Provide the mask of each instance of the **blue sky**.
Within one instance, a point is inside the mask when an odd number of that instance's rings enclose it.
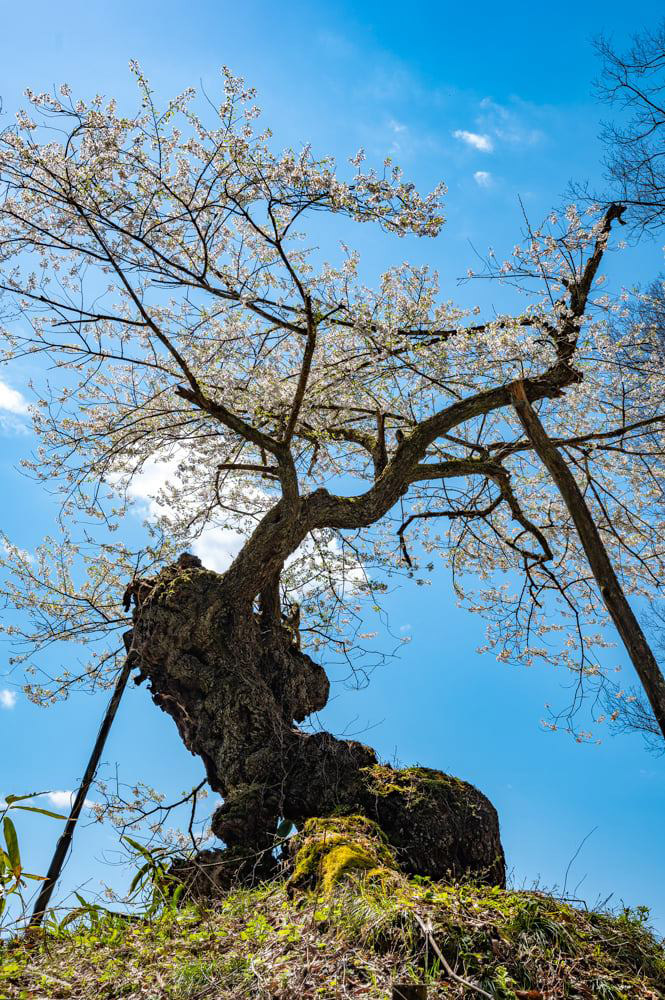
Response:
[[[600,178],[599,120],[610,112],[594,103],[590,85],[598,71],[591,40],[602,28],[621,46],[631,33],[656,22],[661,4],[642,2],[638,21],[626,3],[559,3],[555,12],[524,3],[366,3],[164,2],[67,3],[57,11],[42,0],[3,9],[4,42],[0,86],[5,122],[13,115],[26,85],[39,92],[65,80],[80,94],[107,93],[133,103],[133,82],[127,68],[129,58],[138,58],[158,93],[167,96],[201,81],[214,94],[223,62],[254,84],[278,146],[311,142],[317,151],[345,157],[363,145],[371,162],[391,154],[421,188],[442,179],[448,184],[447,225],[437,242],[393,241],[362,228],[356,236],[369,273],[406,258],[440,267],[445,296],[470,304],[504,303],[504,292],[494,286],[455,283],[474,262],[474,249],[509,251],[520,236],[520,196],[530,217],[537,220],[561,200],[570,179]],[[550,668],[511,668],[474,653],[482,641],[482,623],[456,608],[444,574],[429,588],[402,588],[389,599],[392,627],[413,635],[398,661],[376,672],[368,689],[357,693],[340,686],[321,720],[336,732],[372,728],[362,736],[386,758],[441,768],[477,784],[498,807],[510,871],[516,885],[562,885],[568,863],[583,839],[593,830],[568,875],[568,888],[592,903],[613,894],[612,902],[651,905],[654,923],[665,933],[665,858],[662,847],[665,812],[665,765],[646,753],[639,737],[605,738],[598,747],[541,729],[544,702],[566,705],[565,677]],[[106,699],[80,696],[45,712],[17,695],[0,697],[0,792],[72,789],[80,775]],[[171,721],[153,707],[145,690],[131,688],[105,752],[105,773],[131,783],[137,777],[171,795],[196,784],[203,769],[181,746]],[[18,399],[0,388],[0,514],[2,526],[19,545],[30,547],[53,528],[54,507],[15,467],[32,443]],[[113,831],[91,827],[82,830],[63,882],[63,893],[87,881],[91,892],[102,880],[122,886],[128,877],[115,866]],[[613,284],[649,280],[662,266],[662,238],[608,262]],[[45,819],[20,823],[25,859],[32,870],[45,869],[57,826]],[[29,371],[22,366],[0,373],[3,385],[24,392]],[[0,672],[7,665],[8,651],[0,650]],[[12,678],[3,679],[0,688],[13,691]]]

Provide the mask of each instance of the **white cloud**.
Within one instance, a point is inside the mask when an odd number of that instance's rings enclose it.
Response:
[[[17,696],[16,692],[9,689],[0,689],[0,708],[11,709],[15,707]]]
[[[151,459],[145,463],[140,474],[133,479],[128,490],[129,496],[138,502],[147,516],[154,520],[165,513],[165,508],[158,498],[160,491],[170,483],[178,480],[178,465],[185,452],[179,451],[171,457],[165,460]],[[232,530],[213,526],[205,529],[202,533],[192,544],[191,549],[201,560],[205,567],[220,573],[227,569],[242,546],[244,539],[240,534]]]
[[[51,804],[57,808],[70,811],[76,794],[71,790],[55,790],[44,794],[44,798],[48,799]],[[85,799],[84,804],[85,808],[91,808],[94,804],[90,799]]]
[[[489,135],[476,133],[464,130],[457,130],[453,132],[453,137],[461,141],[479,151],[488,153],[493,151],[493,142]]]
[[[26,400],[20,392],[7,385],[4,381],[0,380],[0,410],[4,410],[16,414],[26,414],[28,411],[28,405]]]
[[[485,188],[492,186],[493,180],[492,174],[490,172],[478,170],[474,173],[473,177],[478,186]]]
[[[13,556],[29,564],[34,564],[35,560],[34,556],[27,550],[19,547],[5,540],[0,543],[0,552],[3,552],[7,556]]]
[[[406,125],[392,118],[388,123],[391,130],[396,134],[404,133],[407,129]]]
[[[152,458],[144,464],[140,473],[133,478],[128,488],[128,494],[136,503],[141,513],[150,519],[155,520],[168,513],[168,507],[159,493],[172,482],[178,486],[180,479],[177,468],[185,455],[184,449],[176,449],[169,458]],[[205,568],[221,573],[227,570],[245,542],[245,537],[239,532],[230,528],[213,525],[203,529],[199,536],[193,539],[189,547],[192,552],[200,558]],[[266,502],[266,495],[257,487],[245,487],[245,499],[250,507],[253,503],[257,512],[261,512]],[[346,563],[345,578],[351,587],[366,580],[360,566]],[[308,537],[287,561],[287,566],[303,555],[312,557],[315,552],[314,542]],[[333,556],[341,556],[340,546],[335,538],[327,543]]]
[[[511,107],[502,105],[489,98],[485,98],[480,102],[481,114],[477,120],[478,125],[492,133],[501,143],[518,147],[527,147],[536,145],[544,141],[545,135],[542,129],[531,124],[529,119],[542,118],[543,113],[542,109],[516,98],[512,98]]]
[[[159,492],[174,479],[177,478],[177,471],[180,455],[165,459],[152,458],[144,463],[140,473],[133,478],[128,488],[128,495],[138,501],[143,501],[148,513],[156,517],[162,509],[160,504],[156,498]]]
[[[401,633],[405,633],[410,632],[412,628],[411,624],[406,623],[408,624],[405,624],[401,625],[399,630]]]
[[[233,559],[239,552],[244,540],[241,535],[229,529],[216,528],[212,527],[204,530],[200,536],[192,543],[192,551],[199,557],[206,568],[222,573],[230,566]]]

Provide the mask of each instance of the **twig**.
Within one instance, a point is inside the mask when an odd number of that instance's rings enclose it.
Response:
[[[431,921],[425,922],[417,912],[413,911],[413,915],[423,934],[428,942],[439,959],[448,977],[452,979],[465,987],[474,991],[489,1000],[493,1000],[493,996],[476,984],[459,976],[452,968],[441,951],[433,935]]]
[[[580,853],[583,847],[586,842],[598,828],[598,825],[591,829],[582,840],[570,860],[566,869],[562,891],[562,897],[565,897],[568,876],[571,868],[574,862]]]

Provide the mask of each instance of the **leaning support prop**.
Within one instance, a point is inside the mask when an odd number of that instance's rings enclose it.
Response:
[[[35,928],[41,924],[54,889],[60,876],[65,859],[72,842],[75,828],[84,803],[97,770],[105,744],[128,680],[131,668],[128,656],[116,683],[114,690],[102,722],[80,786],[75,798],[64,830],[57,843],[48,872],[37,899],[27,928]]]
[[[606,608],[622,640],[649,700],[655,718],[665,738],[665,679],[636,617],[624,593],[599,531],[576,480],[558,449],[548,435],[526,394],[524,382],[513,383],[510,390],[514,408],[528,439],[552,478],[571,516]]]

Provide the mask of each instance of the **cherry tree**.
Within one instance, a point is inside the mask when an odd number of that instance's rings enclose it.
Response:
[[[280,816],[297,823],[340,807],[376,810],[375,757],[369,747],[299,726],[327,703],[328,675],[312,656],[344,659],[356,670],[366,604],[375,605],[391,571],[422,579],[442,560],[460,600],[487,619],[487,644],[500,660],[557,662],[580,678],[603,679],[596,650],[606,647],[608,615],[618,626],[661,730],[665,731],[665,682],[628,603],[629,597],[657,597],[663,575],[663,382],[650,365],[649,329],[617,338],[606,318],[623,305],[600,292],[602,261],[624,209],[619,204],[554,213],[501,263],[490,254],[483,275],[512,283],[523,295],[523,309],[487,318],[443,298],[435,271],[399,263],[369,288],[357,253],[346,245],[320,250],[328,215],[377,226],[391,236],[439,237],[444,186],[422,196],[389,159],[380,170],[366,169],[361,151],[345,170],[308,148],[277,153],[270,131],[261,131],[253,91],[225,69],[222,102],[200,113],[192,90],[161,107],[135,65],[142,106],[128,117],[107,99],[74,100],[64,85],[57,95],[33,94],[0,144],[0,249],[5,357],[34,363],[34,427],[41,445],[27,467],[44,486],[60,493],[62,535],[28,556],[6,538],[4,596],[24,617],[8,626],[33,672],[35,654],[63,638],[94,651],[81,669],[29,682],[33,698],[48,701],[80,683],[109,683],[126,657],[178,728],[185,745],[203,759],[209,784],[225,796],[212,827],[230,847],[268,852]],[[488,835],[477,857],[470,828],[457,829],[456,867],[484,867],[500,882],[503,862],[491,805],[474,790]],[[139,478],[159,464],[170,473],[153,496],[141,551],[120,541]],[[215,573],[188,551],[211,529],[238,540],[228,569]],[[410,867],[435,874],[446,865],[423,860],[417,823],[411,815]],[[402,826],[385,806],[379,822],[393,832]]]

